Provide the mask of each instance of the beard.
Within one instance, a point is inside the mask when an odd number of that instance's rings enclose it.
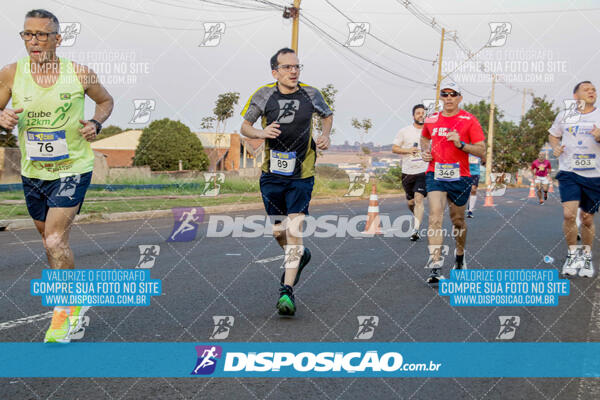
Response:
[[[424,125],[424,119],[423,121],[419,121],[415,119],[414,118],[414,123],[421,126]]]

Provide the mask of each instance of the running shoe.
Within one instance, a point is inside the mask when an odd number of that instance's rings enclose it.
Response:
[[[562,270],[562,274],[566,276],[575,276],[577,273],[577,257],[575,253],[571,253],[569,252],[567,256],[564,264]]]
[[[544,200],[547,200],[548,196],[548,192],[544,192]]]
[[[591,255],[584,255],[584,261],[583,265],[579,270],[579,271],[578,275],[581,277],[585,277],[592,278],[594,274],[594,269]]]
[[[579,232],[578,231],[577,237],[577,241],[581,241],[581,237]]]
[[[471,211],[467,211],[467,218],[473,218],[473,212]]]
[[[280,297],[278,301],[276,306],[278,310],[279,315],[286,316],[293,316],[296,310],[295,301],[292,287],[288,285],[282,285],[279,290],[280,294]]]
[[[453,269],[459,270],[462,269],[467,269],[466,262],[466,252],[463,253],[463,258],[462,262],[459,263],[457,259],[456,258],[456,248],[454,251],[455,259],[455,263]]]
[[[44,339],[44,343],[70,343],[70,336],[69,338],[70,331],[70,323],[68,313],[63,309],[59,310],[61,311],[54,310],[51,322],[50,327],[46,333]]]
[[[541,205],[545,204],[544,203],[544,200],[540,200],[539,203]]]
[[[414,242],[419,240],[421,238],[418,232],[419,231],[415,229],[410,237],[410,240]]]
[[[303,254],[300,260],[297,273],[294,282],[294,286],[298,283],[300,276],[301,273],[304,268],[309,262],[311,258],[311,253],[309,249],[305,247],[303,253]],[[285,277],[285,269],[280,280],[281,285],[284,285]]]
[[[445,277],[440,273],[440,269],[436,268],[433,268],[427,280],[425,281],[430,285],[437,285],[441,279],[445,279]]]

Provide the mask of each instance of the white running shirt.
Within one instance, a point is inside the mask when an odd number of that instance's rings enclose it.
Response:
[[[421,151],[420,142],[422,129],[415,128],[413,124],[401,129],[397,134],[392,144],[405,148],[412,148],[416,142],[419,151]],[[423,161],[420,153],[416,157],[411,154],[401,154],[402,164],[402,173],[412,175],[426,172],[429,163]]]
[[[573,172],[585,177],[600,177],[600,143],[596,142],[591,132],[595,124],[600,129],[600,110],[596,108],[592,112],[576,115],[569,115],[566,119],[564,110],[559,113],[549,131],[550,134],[558,138],[562,138],[561,143],[565,148],[559,159],[559,170]]]

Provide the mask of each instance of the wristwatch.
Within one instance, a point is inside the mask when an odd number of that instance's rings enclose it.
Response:
[[[95,119],[91,119],[90,122],[94,123],[96,127],[96,135],[98,135],[102,129],[102,124],[96,120]]]
[[[461,145],[460,147],[457,148],[461,150],[465,147],[466,143],[462,141],[461,142],[460,141]]]

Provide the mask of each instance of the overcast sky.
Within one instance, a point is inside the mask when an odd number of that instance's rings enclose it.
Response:
[[[126,2],[114,0],[45,0],[3,2],[1,32],[3,47],[1,64],[8,64],[27,54],[19,36],[25,12],[33,8],[45,8],[55,13],[61,22],[79,23],[80,31],[72,45],[59,48],[59,55],[93,66],[115,99],[115,108],[108,122],[124,128],[140,128],[147,124],[132,124],[135,99],[152,99],[156,104],[150,120],[167,117],[181,120],[193,130],[199,130],[200,118],[211,115],[218,94],[232,90],[241,93],[234,117],[227,122],[228,131],[238,130],[241,123],[240,110],[255,89],[273,80],[267,61],[277,49],[290,45],[291,21],[283,19],[280,11],[273,8],[253,10],[210,4],[199,0],[135,0]],[[299,56],[304,68],[301,81],[320,88],[331,82],[337,89],[334,143],[359,140],[359,133],[349,124],[352,118],[371,118],[374,126],[367,139],[379,144],[389,144],[398,130],[411,122],[411,108],[415,104],[435,96],[433,86],[437,70],[431,61],[438,57],[440,34],[413,15],[396,0],[329,0],[354,22],[369,23],[369,33],[363,45],[349,48],[332,42],[303,22],[300,26]],[[487,68],[503,75],[513,88],[500,84],[496,86],[496,103],[508,119],[519,120],[525,88],[538,95],[545,95],[559,105],[572,96],[572,86],[583,79],[598,83],[600,55],[600,29],[592,23],[600,19],[600,1],[449,1],[425,0],[413,2],[428,15],[454,31],[472,52],[481,49],[490,38],[489,22],[507,22],[511,29],[503,46],[484,49],[475,57],[480,62],[487,62]],[[348,20],[323,0],[302,0],[302,14],[342,44],[349,36]],[[478,71],[478,62],[468,62],[451,75],[464,89],[464,102],[474,102],[490,95],[490,74]],[[451,72],[467,58],[452,41],[445,41],[443,69]],[[224,22],[225,31],[216,47],[202,47],[205,22]],[[389,73],[357,56],[353,52],[393,72]],[[91,118],[93,111],[91,102],[86,109],[86,117]],[[251,0],[238,2],[244,7],[254,4]],[[399,50],[429,61],[425,61],[402,54]],[[282,0],[270,0],[278,4],[288,4]],[[421,83],[414,83],[400,75]]]

